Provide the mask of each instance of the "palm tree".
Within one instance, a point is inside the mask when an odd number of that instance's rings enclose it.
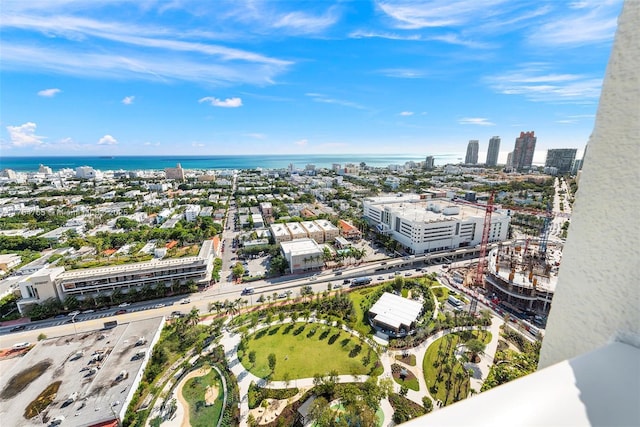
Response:
[[[199,310],[195,307],[194,306],[186,317],[186,323],[193,326],[197,325],[199,321]]]

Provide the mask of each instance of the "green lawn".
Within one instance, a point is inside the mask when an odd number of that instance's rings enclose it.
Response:
[[[375,334],[375,329],[371,327],[365,319],[365,313],[360,304],[365,300],[367,296],[371,295],[387,284],[380,284],[382,285],[373,286],[356,290],[349,292],[349,297],[353,302],[355,312],[356,320],[354,327],[355,330],[362,334],[369,335]]]
[[[265,378],[271,373],[268,364],[268,354],[273,353],[276,357],[276,365],[271,380],[284,380],[285,371],[290,380],[298,378],[308,378],[318,374],[325,375],[334,370],[341,375],[379,375],[380,369],[375,369],[378,359],[376,353],[365,343],[360,343],[358,339],[346,332],[330,326],[311,323],[300,323],[284,324],[262,329],[249,336],[247,347],[244,352],[238,352],[241,361],[245,368],[259,377]],[[256,351],[256,361],[253,367],[248,359],[248,354],[252,351]],[[367,357],[369,361],[365,364]]]
[[[392,375],[395,382],[410,389],[415,391],[419,391],[419,383],[413,372],[407,370],[406,374],[407,374],[403,380],[400,376],[400,370],[404,368],[397,364],[393,364],[392,367],[393,375]]]
[[[207,427],[216,424],[222,413],[224,391],[222,387],[222,383],[216,371],[212,368],[209,373],[201,377],[192,378],[185,383],[182,392],[183,396],[188,403],[189,407],[190,425],[193,427]],[[205,398],[205,391],[208,385],[218,388],[218,395],[214,405],[208,406],[204,406]]]
[[[449,347],[446,341],[446,336],[437,340],[427,349],[423,363],[423,372],[426,384],[433,398],[441,400],[446,405],[467,397],[469,393],[469,379],[465,372],[463,364],[457,361],[452,365],[452,369],[447,373],[446,362],[453,353],[458,344],[472,338],[477,338],[486,343],[490,342],[491,338],[491,333],[487,331],[465,331],[467,332],[448,334],[453,337]],[[440,347],[446,354],[442,357],[438,357],[438,351]],[[433,390],[434,384],[437,389],[434,394]],[[450,350],[447,352],[447,346]],[[458,373],[463,374],[457,376]]]

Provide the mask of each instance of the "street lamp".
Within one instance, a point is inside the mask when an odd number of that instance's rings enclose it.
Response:
[[[77,329],[75,321],[75,319],[77,315],[78,314],[74,314],[72,317],[72,321],[74,328],[75,335],[77,336]]]

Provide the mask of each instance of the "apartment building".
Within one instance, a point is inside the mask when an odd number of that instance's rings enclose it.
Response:
[[[212,240],[205,240],[197,256],[162,260],[158,260],[114,266],[65,271],[64,267],[47,268],[34,273],[19,284],[20,290],[23,298],[18,302],[19,311],[30,305],[40,303],[54,297],[62,301],[69,296],[74,296],[80,299],[102,293],[110,293],[118,289],[126,292],[132,288],[140,288],[146,285],[163,285],[167,287],[175,283],[183,283],[191,279],[198,285],[206,285],[210,282],[213,267],[214,249]]]

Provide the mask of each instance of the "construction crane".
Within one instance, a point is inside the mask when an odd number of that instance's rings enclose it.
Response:
[[[547,248],[549,233],[550,224],[553,216],[550,202],[547,205],[547,210],[544,219],[543,227],[540,236],[539,253],[543,258],[546,257]]]
[[[483,277],[486,261],[486,255],[491,225],[491,216],[494,209],[494,202],[495,192],[492,191],[486,206],[486,210],[483,228],[482,240],[481,240],[479,260],[474,283],[477,287],[483,285]]]

